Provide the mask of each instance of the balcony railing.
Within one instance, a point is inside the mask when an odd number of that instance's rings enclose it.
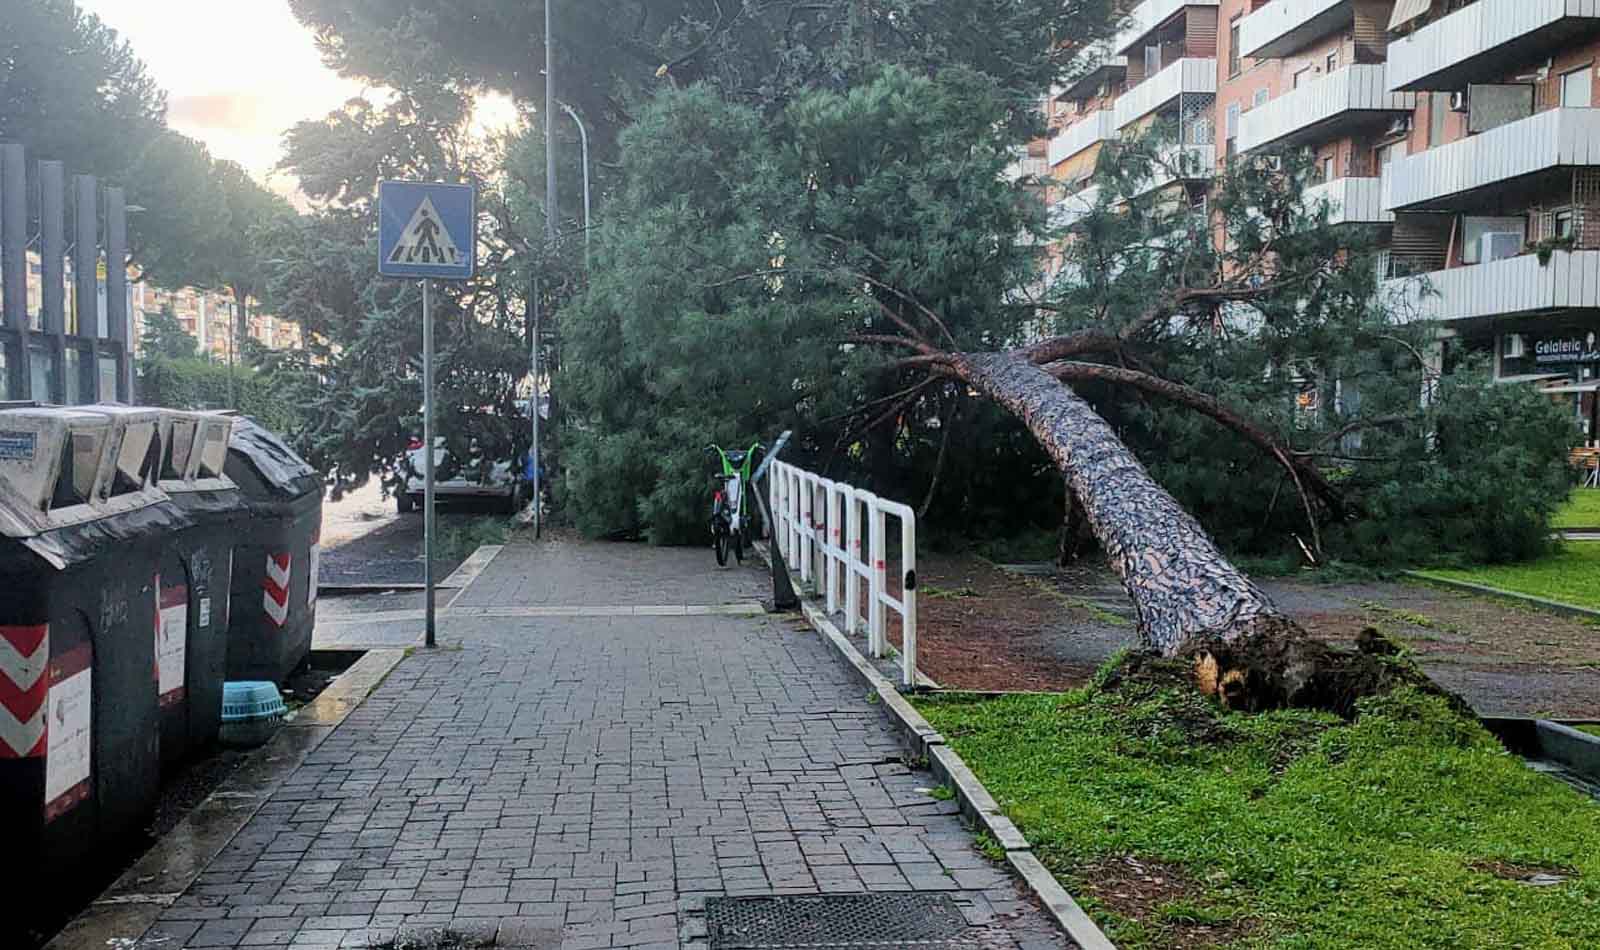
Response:
[[[1194,181],[1208,179],[1214,175],[1216,163],[1216,146],[1211,144],[1201,145],[1175,145],[1166,147],[1160,151],[1161,163],[1154,167],[1151,177],[1142,182],[1131,190],[1130,197],[1137,197],[1180,181]]]
[[[1388,210],[1424,210],[1454,196],[1560,166],[1600,166],[1600,109],[1562,109],[1547,110],[1462,140],[1392,162],[1385,178],[1384,208]]]
[[[1343,126],[1411,111],[1415,105],[1415,94],[1388,92],[1385,82],[1385,67],[1380,64],[1358,64],[1342,68],[1290,91],[1251,110],[1241,117],[1237,142],[1238,150],[1245,152],[1274,145],[1291,146],[1322,137],[1333,137]]]
[[[1099,143],[1116,137],[1117,132],[1113,110],[1105,109],[1091,113],[1060,132],[1050,141],[1049,162],[1053,167]]]
[[[1315,41],[1352,23],[1354,19],[1354,0],[1274,0],[1240,21],[1240,51],[1243,56],[1255,58],[1283,58]]]
[[[1122,30],[1117,34],[1112,44],[1114,53],[1125,56],[1143,45],[1143,40],[1153,31],[1186,7],[1219,7],[1219,0],[1146,0],[1130,12]]]
[[[1305,204],[1309,209],[1326,200],[1329,207],[1329,224],[1361,223],[1366,224],[1393,223],[1394,213],[1385,211],[1382,206],[1382,183],[1380,179],[1368,177],[1347,177],[1336,179],[1307,189],[1304,195]]]
[[[1592,309],[1600,307],[1600,250],[1555,251],[1543,265],[1534,253],[1480,264],[1429,272],[1421,277],[1391,280],[1384,285],[1393,295],[1391,301],[1400,307],[1402,317],[1448,321],[1500,317],[1562,309]]]
[[[1215,94],[1217,83],[1215,58],[1183,58],[1176,61],[1127,91],[1117,101],[1115,107],[1115,122],[1118,129],[1124,129],[1143,117],[1157,111],[1186,94]]]
[[[1098,202],[1101,190],[1100,186],[1096,185],[1066,196],[1050,207],[1050,226],[1057,228],[1065,228],[1070,227],[1089,214]]]
[[[1498,81],[1507,69],[1537,58],[1563,44],[1572,42],[1577,33],[1600,26],[1600,3],[1595,0],[1479,0],[1420,29],[1409,36],[1391,41],[1388,47],[1388,80],[1392,90],[1456,90],[1476,81]]]

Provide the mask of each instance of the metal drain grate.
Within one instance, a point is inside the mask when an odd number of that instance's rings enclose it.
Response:
[[[710,950],[820,950],[824,948],[850,948],[856,950],[903,947],[948,948],[973,946],[975,935],[954,900],[945,894],[884,893],[861,895],[765,897],[759,898],[709,898],[706,903]]]

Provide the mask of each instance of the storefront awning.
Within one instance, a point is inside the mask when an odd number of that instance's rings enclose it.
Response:
[[[1397,0],[1393,9],[1388,29],[1392,31],[1404,26],[1427,12],[1431,5],[1431,0]]]
[[[1546,394],[1579,394],[1600,391],[1600,380],[1593,380],[1580,383],[1540,388],[1540,392]]]
[[[1531,384],[1554,380],[1571,378],[1566,374],[1562,373],[1542,373],[1538,374],[1527,374],[1497,377],[1494,381],[1498,384]]]

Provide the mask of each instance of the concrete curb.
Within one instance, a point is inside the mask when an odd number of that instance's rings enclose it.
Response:
[[[289,773],[293,772],[407,655],[405,650],[375,650],[367,653],[278,731],[269,743],[251,755],[246,763],[120,876],[100,897],[70,922],[46,945],[45,950],[99,950],[136,945],[164,909],[174,903],[255,815]]]
[[[1439,577],[1420,571],[1405,571],[1402,575],[1413,580],[1442,587],[1501,599],[1557,614],[1600,622],[1600,610],[1592,609],[1475,583]]]
[[[803,599],[801,608],[807,620],[874,691],[893,724],[899,728],[915,753],[927,758],[931,772],[951,785],[963,813],[974,820],[1007,852],[1007,862],[1063,930],[1083,950],[1116,950],[1115,946],[1033,853],[1029,844],[1015,824],[1003,814],[993,796],[939,732],[898,692],[897,688],[862,655],[820,608]]]

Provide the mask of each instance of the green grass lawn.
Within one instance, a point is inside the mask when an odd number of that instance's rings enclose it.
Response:
[[[1600,948],[1600,805],[1527,768],[1477,725],[1437,701],[1406,690],[1368,704],[1354,724],[1303,711],[1252,715],[1224,713],[1189,689],[1139,683],[1108,691],[987,699],[934,697],[917,705],[979,775],[1049,866],[1119,944],[1129,950],[1207,946],[1266,948]],[[1131,857],[1158,886],[1141,901],[1113,882]],[[1566,882],[1541,888],[1519,881],[1541,868],[1568,875]]]
[[[1600,542],[1568,542],[1557,552],[1530,562],[1422,571],[1421,575],[1480,584],[1593,609],[1600,609]]]
[[[1553,521],[1553,527],[1560,529],[1583,528],[1600,528],[1600,489],[1584,489],[1580,488],[1573,491],[1568,501],[1557,513]]]
[[[1579,731],[1581,731],[1591,735],[1600,736],[1600,725],[1580,725],[1576,727]]]

